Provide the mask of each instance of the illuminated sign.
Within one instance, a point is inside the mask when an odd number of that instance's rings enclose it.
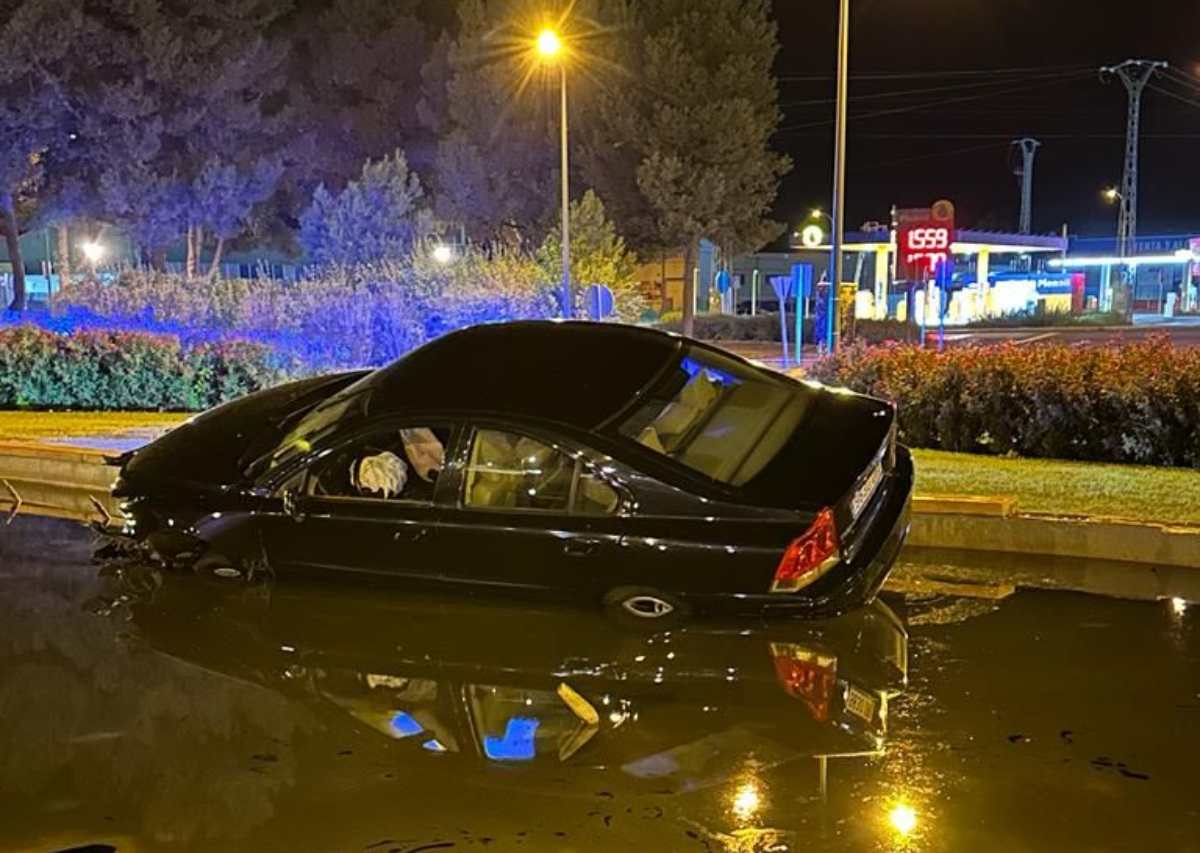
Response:
[[[954,240],[954,207],[949,201],[939,201],[931,208],[897,210],[897,232],[898,264],[897,274],[900,279],[922,281],[934,278],[939,267],[951,260],[951,247]]]

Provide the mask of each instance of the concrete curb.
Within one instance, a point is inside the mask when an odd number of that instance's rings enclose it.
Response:
[[[1148,523],[1124,519],[1018,513],[1015,498],[1000,496],[919,495],[914,498],[909,547],[996,552],[1125,562],[1200,569],[1200,527]],[[114,455],[103,451],[31,442],[0,442],[0,515],[14,516],[18,512],[109,524],[121,519],[118,503],[108,494],[118,472],[104,461]]]

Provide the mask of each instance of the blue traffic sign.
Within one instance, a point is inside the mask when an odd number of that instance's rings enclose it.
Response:
[[[614,296],[610,288],[605,285],[590,285],[585,292],[585,304],[588,317],[593,320],[602,320],[613,315],[615,303]]]

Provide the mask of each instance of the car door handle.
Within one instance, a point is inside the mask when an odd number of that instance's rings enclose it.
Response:
[[[569,556],[588,556],[593,554],[598,551],[602,543],[601,539],[572,539],[565,543],[563,547],[564,553]]]
[[[398,531],[393,536],[393,541],[398,542],[405,542],[416,543],[421,541],[426,538],[429,533],[429,529],[424,526],[411,533],[407,533],[404,531]]]

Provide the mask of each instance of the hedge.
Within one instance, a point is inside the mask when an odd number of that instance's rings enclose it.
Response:
[[[902,440],[913,446],[964,452],[1200,468],[1200,349],[1174,349],[1164,337],[1121,346],[1005,345],[952,349],[943,353],[911,346],[849,347],[817,363],[808,373],[816,379],[894,401],[898,405]]]
[[[277,383],[288,375],[284,365],[278,363],[265,345],[238,341],[183,345],[178,337],[135,332],[80,331],[63,335],[25,324],[0,328],[0,408],[169,411],[198,411]]]
[[[66,286],[53,298],[51,315],[36,319],[42,327],[65,333],[86,329],[135,331],[176,335],[187,345],[208,341],[250,340],[265,344],[282,357],[297,360],[310,370],[380,366],[449,331],[486,321],[556,317],[555,287],[542,284],[536,263],[525,255],[497,250],[489,255],[471,251],[445,267],[423,257],[323,270],[296,281],[187,279],[183,276],[127,270],[112,284],[87,281]]]

